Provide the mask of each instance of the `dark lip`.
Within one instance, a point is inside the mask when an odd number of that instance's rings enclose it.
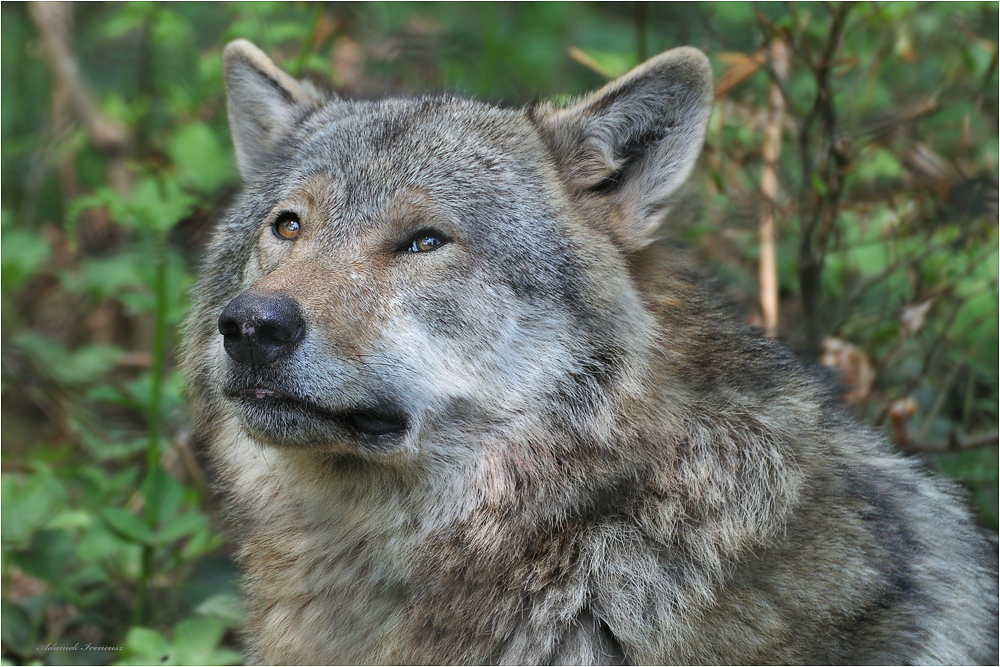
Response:
[[[270,387],[260,385],[243,389],[228,389],[224,392],[228,397],[236,400],[255,410],[290,410],[306,414],[311,418],[333,423],[356,437],[384,437],[402,434],[408,427],[408,419],[404,412],[392,405],[380,404],[361,406],[340,410],[329,410],[307,399],[292,395]]]

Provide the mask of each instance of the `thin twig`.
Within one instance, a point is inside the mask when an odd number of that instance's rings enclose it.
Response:
[[[806,331],[806,347],[813,351],[818,350],[820,337],[819,316],[819,291],[827,244],[837,218],[843,193],[846,168],[849,162],[845,149],[837,135],[837,120],[830,75],[836,63],[835,56],[843,45],[846,19],[852,5],[847,4],[836,7],[832,14],[829,36],[818,62],[812,67],[817,85],[816,97],[812,109],[800,127],[799,146],[803,177],[800,196],[800,211],[811,211],[811,215],[803,217],[799,256],[799,280]],[[824,192],[816,192],[813,182],[816,163],[820,168],[820,179],[824,184]],[[815,162],[810,147],[811,143],[818,143],[823,157]],[[816,120],[820,120],[820,130],[814,140],[813,129]]]
[[[778,198],[778,187],[777,164],[781,151],[782,126],[784,115],[784,97],[776,85],[772,83],[769,93],[769,107],[762,150],[763,163],[760,187],[762,197],[759,236],[760,257],[759,270],[760,301],[765,333],[772,338],[777,335],[779,320],[779,306],[777,264],[775,241],[775,203]],[[779,78],[787,78],[789,54],[787,46],[782,38],[778,37],[770,45],[770,61]]]
[[[942,453],[952,451],[959,451],[984,447],[997,447],[1000,442],[1000,436],[995,430],[994,432],[962,439],[953,433],[945,443],[922,442],[911,442],[901,450],[907,454],[921,454]]]
[[[91,95],[69,46],[72,2],[34,2],[27,5],[28,13],[38,29],[46,59],[59,87],[63,90],[69,107],[79,119],[86,130],[90,139],[97,148],[109,156],[108,177],[112,186],[119,191],[127,191],[130,179],[124,159],[130,144],[129,134],[124,126],[103,114]]]

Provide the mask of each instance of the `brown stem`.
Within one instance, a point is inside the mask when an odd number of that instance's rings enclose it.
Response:
[[[645,1],[636,1],[634,4],[634,20],[636,31],[637,50],[638,62],[642,63],[648,58],[647,39],[647,28],[649,9],[649,3]]]
[[[827,244],[836,222],[843,190],[845,168],[849,161],[837,137],[837,118],[830,76],[843,41],[846,18],[851,8],[849,4],[839,6],[833,11],[829,36],[819,60],[812,66],[817,82],[816,98],[812,109],[800,128],[799,143],[803,175],[800,209],[803,213],[810,211],[810,215],[803,217],[800,244],[799,279],[806,333],[806,348],[813,352],[818,351],[821,335],[819,317],[820,286]],[[810,144],[817,144],[822,155],[815,162]],[[818,193],[814,183],[814,173],[823,184],[824,190]],[[821,127],[814,138],[813,127],[818,119]]]
[[[129,182],[124,157],[129,145],[128,133],[125,127],[104,115],[93,99],[81,75],[78,64],[70,49],[70,27],[72,23],[72,2],[37,2],[28,4],[27,10],[39,33],[46,58],[58,86],[66,97],[66,104],[83,125],[95,146],[111,157],[108,168],[108,178],[113,188],[127,190]]]
[[[762,170],[760,186],[762,198],[761,222],[759,227],[760,243],[759,283],[761,308],[766,335],[773,338],[777,335],[779,320],[779,307],[777,265],[775,241],[775,214],[778,191],[777,163],[781,150],[781,132],[784,115],[784,97],[778,83],[772,82],[769,93],[769,108],[762,151],[764,163]],[[784,80],[788,74],[788,49],[784,41],[779,37],[772,42],[770,49],[771,63],[777,79]]]
[[[1000,441],[998,434],[995,430],[994,432],[962,439],[953,434],[949,438],[948,442],[944,443],[914,442],[909,443],[902,451],[907,454],[920,454],[939,453],[951,451],[957,451],[982,447],[996,447]]]

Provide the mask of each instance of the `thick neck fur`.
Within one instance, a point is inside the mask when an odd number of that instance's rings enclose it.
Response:
[[[584,617],[629,649],[632,659],[669,655],[671,642],[680,646],[688,624],[670,620],[674,609],[711,606],[716,584],[737,560],[745,557],[780,530],[787,508],[795,499],[799,476],[784,428],[793,423],[788,414],[769,422],[768,415],[790,406],[756,406],[724,377],[725,330],[712,342],[694,337],[694,323],[715,312],[693,281],[665,285],[651,280],[642,263],[657,260],[649,255],[635,263],[638,288],[659,326],[650,349],[631,362],[647,366],[627,376],[642,378],[642,386],[618,386],[604,400],[593,402],[582,411],[611,411],[614,416],[544,415],[476,433],[479,456],[426,458],[406,465],[327,457],[314,452],[263,447],[246,436],[234,418],[221,418],[212,453],[242,538],[240,551],[250,595],[252,651],[261,662],[538,663],[560,659],[562,647]],[[707,389],[704,377],[714,367],[717,385]],[[762,341],[762,356],[773,356],[773,350]],[[658,622],[635,623],[635,617],[658,618]],[[722,327],[735,326],[716,314]]]

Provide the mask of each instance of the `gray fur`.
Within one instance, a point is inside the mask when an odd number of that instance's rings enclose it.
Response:
[[[789,353],[731,318],[711,291],[656,236],[656,225],[697,158],[711,105],[711,71],[696,49],[671,50],[569,108],[501,109],[452,96],[362,102],[323,98],[291,79],[246,41],[225,50],[229,109],[244,190],[214,235],[187,327],[184,363],[196,412],[198,438],[208,448],[230,508],[251,605],[247,636],[252,659],[265,663],[528,664],[997,663],[997,550],[970,520],[950,485],[892,453],[882,437],[843,414],[824,382]],[[218,318],[230,300],[251,288],[294,297],[309,327],[294,353],[263,368],[242,368],[223,351]],[[406,430],[383,437],[344,430],[343,415],[386,407],[405,417]],[[406,253],[406,239],[429,227],[452,241],[430,252]],[[282,210],[298,214],[302,233],[290,242],[270,230]],[[308,410],[242,398],[263,387],[280,392]]]

